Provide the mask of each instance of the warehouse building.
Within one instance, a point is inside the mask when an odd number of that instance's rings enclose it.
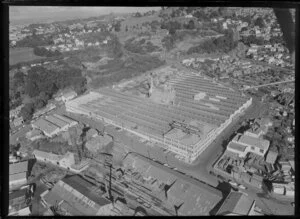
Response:
[[[70,112],[89,116],[109,124],[119,127],[147,140],[163,144],[171,151],[184,156],[186,162],[192,162],[207,148],[226,127],[252,103],[252,99],[241,94],[231,89],[198,75],[191,73],[185,73],[167,82],[170,90],[174,89],[176,95],[174,101],[170,104],[160,104],[156,101],[137,96],[127,92],[122,92],[107,88],[100,89],[99,92],[91,92],[88,94],[77,98],[66,103],[66,110]],[[180,137],[175,134],[178,133]]]
[[[67,123],[68,123],[68,126],[71,127],[72,127],[78,124],[78,122],[71,119],[65,116],[57,114],[53,114],[54,117],[58,119]]]
[[[44,134],[49,137],[52,137],[56,135],[60,132],[60,128],[52,123],[44,119],[40,119],[38,120],[32,124],[32,127],[40,130],[43,131]]]
[[[45,119],[50,122],[59,127],[60,129],[60,131],[65,131],[69,128],[69,124],[66,122],[62,120],[58,119],[58,118],[51,115],[50,116],[46,116],[46,118]]]
[[[97,190],[96,186],[87,181],[79,175],[74,175],[72,176],[67,176],[61,180],[57,182],[53,188],[49,192],[48,190],[41,194],[41,201],[45,208],[49,208],[56,205],[59,210],[63,215],[74,216],[80,216],[84,215],[88,216],[99,215],[98,212],[102,206],[109,204],[111,202],[95,192]]]
[[[243,193],[239,192],[230,192],[230,193],[227,197],[223,203],[221,207],[218,211],[217,215],[257,215],[255,212],[254,208],[255,206],[255,200],[252,199]]]
[[[189,177],[163,166],[144,157],[136,154],[130,154],[124,159],[123,163],[125,171],[133,173],[135,179],[139,179],[144,182],[143,187],[153,190],[151,192],[157,199],[147,198],[146,195],[141,194],[140,196],[153,207],[157,206],[159,208],[169,209],[171,214],[181,216],[189,216],[210,215],[215,206],[222,200],[222,195],[221,191],[209,186]],[[158,199],[162,200],[163,204],[160,206],[154,202]],[[173,210],[177,207],[177,213]]]
[[[75,121],[64,116],[56,114],[48,116],[44,119],[42,118],[33,123],[32,126],[34,128],[41,130],[46,136],[51,137],[55,136],[56,135],[60,132],[63,131],[67,131],[68,129],[69,128],[78,124],[79,123]]]
[[[28,165],[28,161],[22,161],[24,162],[13,163],[9,165],[9,187],[19,186],[27,183],[27,177]]]

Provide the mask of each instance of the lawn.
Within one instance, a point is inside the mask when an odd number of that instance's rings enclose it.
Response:
[[[43,57],[38,56],[34,55],[33,50],[33,48],[25,47],[21,47],[23,48],[11,48],[9,51],[9,63],[10,65],[14,65],[21,62],[34,61],[32,60],[42,59]]]

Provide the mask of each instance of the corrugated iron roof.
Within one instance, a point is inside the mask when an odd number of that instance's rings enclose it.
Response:
[[[218,210],[217,215],[221,215],[230,213],[234,213],[240,215],[248,215],[251,208],[254,202],[254,200],[250,198],[243,193],[237,192],[231,192],[227,197],[223,203],[220,209]]]
[[[15,174],[25,172],[29,171],[28,170],[28,161],[24,161],[22,162],[14,163],[9,165],[9,174]]]

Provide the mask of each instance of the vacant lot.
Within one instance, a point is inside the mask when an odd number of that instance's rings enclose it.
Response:
[[[12,65],[16,64],[20,62],[25,62],[34,60],[44,58],[39,56],[34,55],[33,50],[33,48],[24,47],[22,48],[14,48],[10,49],[9,54],[9,64]]]

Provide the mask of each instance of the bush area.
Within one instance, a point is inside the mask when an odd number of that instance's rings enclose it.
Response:
[[[153,43],[149,41],[145,42],[147,41],[144,39],[139,40],[135,41],[133,37],[125,42],[124,48],[129,51],[135,53],[144,54],[154,52],[154,51],[158,51],[160,49],[159,47],[152,44]]]
[[[37,35],[33,34],[32,36],[27,36],[23,39],[19,41],[17,41],[16,46],[19,47],[33,47],[31,48],[42,46],[51,45],[53,44],[53,40],[51,36],[45,37],[47,36],[41,35]]]
[[[30,120],[35,110],[44,107],[52,96],[54,94],[60,89],[63,89],[67,87],[71,87],[79,94],[84,92],[86,88],[86,78],[82,77],[80,69],[72,68],[65,64],[61,69],[53,70],[49,70],[42,67],[35,67],[31,68],[28,72],[27,78],[23,81],[22,87],[24,87],[25,93],[34,101],[31,103],[27,103],[22,109],[20,113],[23,117],[25,121]]]
[[[158,67],[166,63],[165,61],[161,61],[159,58],[147,55],[136,55],[129,58],[125,61],[123,61],[120,59],[112,60],[106,65],[101,66],[101,75],[93,75],[92,87],[97,88],[103,86],[111,85],[112,83],[119,82],[124,79],[126,79],[137,76],[144,72]]]
[[[187,52],[187,54],[200,53],[208,53],[208,54],[216,52],[222,52],[226,53],[230,51],[235,48],[238,44],[238,42],[233,40],[233,32],[231,31],[227,31],[224,36],[215,39],[211,39],[207,40],[199,45],[194,47],[191,47]]]
[[[58,50],[54,51],[55,52],[45,49],[47,48],[41,47],[34,47],[33,52],[35,55],[39,56],[52,57],[56,56],[60,56],[61,54]]]

